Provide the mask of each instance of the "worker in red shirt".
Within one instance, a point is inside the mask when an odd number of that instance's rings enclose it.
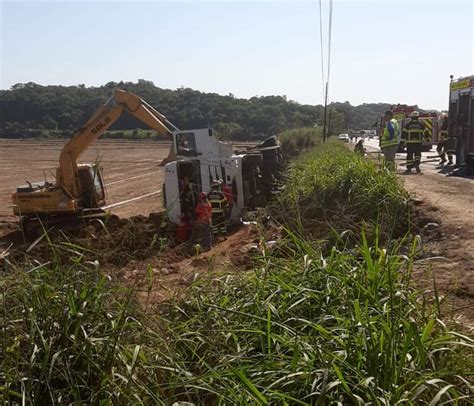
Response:
[[[198,240],[203,250],[206,251],[210,249],[212,245],[212,235],[211,231],[212,217],[212,207],[205,192],[201,192],[199,195],[199,202],[195,208],[196,218],[192,231],[188,249],[190,253],[194,253],[194,246],[196,241]]]
[[[234,202],[234,198],[231,185],[223,184],[222,189],[223,192],[227,201],[228,205],[231,210],[232,207]]]

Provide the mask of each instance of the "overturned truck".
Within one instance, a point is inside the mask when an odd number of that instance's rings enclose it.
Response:
[[[282,156],[280,146],[276,137],[270,137],[260,144],[235,152],[232,144],[220,141],[216,138],[212,129],[196,129],[173,133],[173,151],[177,160],[165,164],[165,181],[163,187],[164,206],[167,210],[169,219],[172,223],[180,224],[186,209],[187,202],[183,194],[184,188],[190,188],[196,202],[200,191],[209,192],[213,181],[219,180],[231,190],[232,201],[230,219],[233,223],[240,221],[243,210],[264,207],[276,188],[276,183],[282,163]]]

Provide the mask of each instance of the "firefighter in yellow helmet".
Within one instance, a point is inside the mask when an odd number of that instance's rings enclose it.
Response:
[[[411,120],[405,126],[402,132],[402,137],[406,145],[407,152],[406,169],[405,173],[410,173],[414,167],[417,173],[421,173],[420,166],[423,138],[426,131],[424,123],[418,119],[419,114],[416,110],[410,114]]]

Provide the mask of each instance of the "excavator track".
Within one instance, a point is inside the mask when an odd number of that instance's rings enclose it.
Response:
[[[101,209],[94,209],[75,214],[63,214],[43,216],[22,216],[20,219],[20,228],[24,235],[26,240],[33,240],[39,237],[45,232],[49,232],[54,229],[60,229],[64,231],[76,231],[88,225],[92,220],[105,218],[109,213]]]

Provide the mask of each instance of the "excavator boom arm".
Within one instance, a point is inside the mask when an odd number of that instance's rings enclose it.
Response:
[[[61,152],[57,177],[57,182],[65,189],[66,193],[74,197],[79,197],[81,192],[78,181],[77,170],[77,162],[82,153],[95,141],[126,111],[163,136],[171,138],[172,132],[179,130],[167,118],[139,97],[131,93],[117,89],[113,98],[104,105],[99,108],[87,122],[84,127],[79,130],[64,147]],[[116,102],[112,107],[110,105],[112,100]]]

